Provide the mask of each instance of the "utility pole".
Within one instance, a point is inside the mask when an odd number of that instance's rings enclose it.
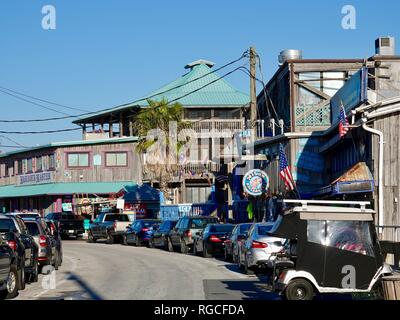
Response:
[[[256,89],[256,52],[254,47],[250,47],[250,116],[251,130],[251,134],[252,142],[254,143],[256,139],[256,130],[257,112]]]

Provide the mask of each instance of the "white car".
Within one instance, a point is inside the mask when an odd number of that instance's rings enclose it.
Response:
[[[283,248],[285,239],[268,236],[268,233],[272,228],[274,224],[272,221],[267,223],[256,223],[252,225],[248,232],[248,236],[246,240],[239,248],[239,252],[238,265],[240,269],[244,269],[246,274],[253,274],[254,270],[262,267],[266,267],[272,253],[280,252]]]

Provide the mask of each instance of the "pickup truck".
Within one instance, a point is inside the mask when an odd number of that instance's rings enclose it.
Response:
[[[106,239],[108,244],[114,243],[117,238],[121,239],[125,232],[127,227],[132,223],[129,218],[127,214],[109,213],[100,213],[94,221],[90,224],[88,232],[88,242],[95,242],[99,239]]]
[[[61,238],[66,239],[70,238],[70,236],[74,236],[76,238],[80,237],[85,232],[84,227],[84,222],[81,216],[73,214],[72,212],[64,212],[60,213],[50,213],[46,215],[46,219],[49,220],[54,221],[58,226]]]

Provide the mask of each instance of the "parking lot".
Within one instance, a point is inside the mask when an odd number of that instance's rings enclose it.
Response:
[[[15,299],[67,299],[71,300],[86,299],[100,300],[105,299],[167,299],[172,300],[195,299],[222,300],[259,299],[277,300],[278,296],[269,292],[267,288],[265,276],[243,275],[235,264],[227,263],[221,259],[215,258],[203,259],[205,258],[143,247],[123,246],[119,244],[109,245],[102,242],[90,244],[80,240],[68,240],[63,242],[64,250],[64,262],[58,271],[54,271],[51,275],[40,275],[38,282],[27,285],[27,290],[20,291],[19,296]]]

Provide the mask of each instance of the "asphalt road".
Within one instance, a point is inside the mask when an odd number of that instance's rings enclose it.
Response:
[[[64,254],[64,262],[58,271],[54,271],[51,275],[40,275],[38,282],[26,286],[16,299],[68,299],[72,300],[89,299],[101,300],[106,299],[117,299],[128,300],[132,299],[189,300],[193,299],[208,300],[218,299],[229,300],[252,299],[278,299],[276,295],[268,292],[264,279],[257,276],[247,276],[241,273],[235,265],[213,258],[207,259],[200,257],[167,252],[162,250],[139,247],[124,246],[119,244],[109,245],[102,243],[89,244],[84,241],[71,240],[63,242]]]

